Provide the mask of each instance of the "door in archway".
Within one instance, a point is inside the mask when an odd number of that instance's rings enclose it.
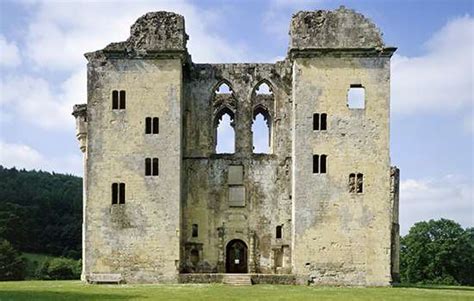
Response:
[[[247,246],[243,241],[239,240],[232,240],[227,244],[226,251],[226,273],[248,273],[247,258]]]

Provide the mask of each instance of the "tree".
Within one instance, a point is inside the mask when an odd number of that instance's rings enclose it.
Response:
[[[26,264],[24,260],[18,251],[14,249],[12,245],[5,239],[0,239],[0,281],[11,280],[23,280],[25,275]]]
[[[451,220],[445,219],[439,220],[434,220],[419,222],[414,225],[406,236],[401,239],[400,265],[402,282],[409,283],[463,284],[464,285],[474,285],[473,273],[474,267],[474,231],[472,228],[464,230],[459,224]]]

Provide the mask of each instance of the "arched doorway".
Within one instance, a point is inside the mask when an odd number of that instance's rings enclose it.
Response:
[[[231,241],[227,244],[226,251],[226,273],[248,273],[247,254],[247,245],[241,240],[236,239]]]

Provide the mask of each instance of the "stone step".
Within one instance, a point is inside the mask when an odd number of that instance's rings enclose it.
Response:
[[[227,274],[223,277],[223,281],[221,281],[225,284],[232,285],[252,285],[251,278],[249,275],[243,274]]]

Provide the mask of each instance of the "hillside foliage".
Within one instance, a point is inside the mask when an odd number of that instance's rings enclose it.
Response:
[[[59,174],[40,171],[32,171],[18,170],[14,168],[8,169],[0,166],[0,237],[8,241],[17,250],[21,252],[49,254],[56,256],[62,256],[77,259],[81,256],[82,193],[82,179],[76,176]]]

